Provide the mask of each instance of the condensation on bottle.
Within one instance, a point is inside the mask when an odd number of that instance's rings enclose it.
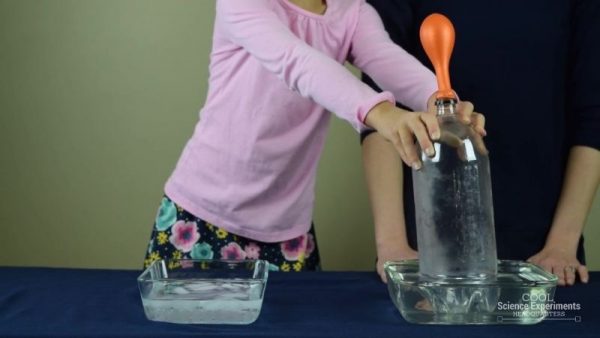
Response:
[[[473,280],[494,280],[497,272],[497,260],[489,160],[482,138],[472,127],[461,122],[455,113],[456,101],[452,99],[437,99],[437,115],[442,137],[434,142],[435,155],[430,157],[420,150],[422,165],[420,170],[413,170],[413,179],[420,275],[425,279],[438,280],[458,279]]]

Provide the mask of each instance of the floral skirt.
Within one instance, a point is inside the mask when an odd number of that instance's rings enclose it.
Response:
[[[268,261],[270,270],[275,271],[297,271],[320,270],[320,259],[313,225],[307,233],[295,238],[282,242],[269,243],[257,241],[230,233],[214,225],[196,217],[171,201],[168,197],[164,196],[158,211],[144,262],[145,267],[149,266],[153,261],[160,259],[228,259],[238,260],[249,259],[260,259]]]

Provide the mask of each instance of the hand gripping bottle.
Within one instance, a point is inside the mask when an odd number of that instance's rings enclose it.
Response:
[[[449,70],[449,63],[454,44],[455,35],[453,25],[444,15],[432,14],[425,19],[419,32],[422,44],[435,69],[439,90],[436,95],[437,118],[441,129],[441,136],[439,140],[434,140],[435,155],[429,157],[420,149],[420,156],[423,164],[421,169],[413,172],[414,195],[416,216],[420,274],[423,279],[440,280],[454,279],[483,280],[494,279],[497,272],[497,262],[490,173],[488,154],[481,136],[470,126],[460,121],[456,113],[457,97],[450,85]]]

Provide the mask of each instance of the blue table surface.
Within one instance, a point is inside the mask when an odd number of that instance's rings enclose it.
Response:
[[[565,320],[547,320],[532,326],[503,325],[483,326],[426,326],[407,323],[392,304],[385,286],[374,272],[330,272],[270,273],[262,310],[259,319],[253,324],[240,326],[222,325],[186,325],[152,322],[145,318],[136,281],[139,271],[41,268],[18,268],[2,267],[0,271],[0,337],[176,337],[199,336],[248,337],[497,337],[600,337],[600,272],[592,272],[590,284],[558,288],[554,301],[568,303],[581,303],[581,310],[566,312],[568,317],[580,316],[581,321]]]

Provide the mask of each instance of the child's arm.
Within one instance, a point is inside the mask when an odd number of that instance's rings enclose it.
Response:
[[[372,107],[384,101],[395,102],[393,95],[388,92],[379,94],[359,80],[338,62],[310,46],[294,35],[272,10],[268,1],[260,0],[218,0],[217,5],[217,12],[215,28],[221,31],[227,39],[243,48],[255,58],[268,70],[272,72],[290,88],[305,97],[310,98],[338,116],[350,122],[357,129],[364,129],[363,120]]]
[[[416,111],[422,112],[427,110],[427,99],[438,89],[434,74],[415,58],[393,42],[389,37],[377,12],[365,1],[361,5],[356,28],[352,40],[350,60],[353,64],[371,77],[380,88],[391,91],[398,101]]]
[[[421,166],[413,141],[413,137],[417,137],[422,148],[433,154],[433,148],[430,138],[437,139],[437,119],[429,114],[416,115],[395,107],[395,99],[393,94],[389,92],[378,93],[352,75],[346,68],[336,61],[313,48],[295,36],[283,23],[270,7],[271,3],[264,0],[218,0],[215,30],[225,38],[244,49],[254,57],[268,70],[272,72],[290,88],[305,97],[310,98],[338,116],[351,122],[356,129],[361,130],[369,126],[374,128],[385,138],[394,144],[405,162],[417,169]],[[397,90],[409,100],[414,93],[418,99],[412,99],[416,107],[424,108],[427,100],[423,93],[427,92],[432,93],[435,82],[416,80],[422,76],[430,77],[431,73],[413,59],[414,66],[407,65],[403,76],[410,77],[410,69],[419,69],[413,79],[401,87],[407,91]],[[370,65],[365,65],[366,69],[371,69]],[[418,104],[421,100],[425,101],[422,105]],[[412,87],[420,88],[415,92]]]

